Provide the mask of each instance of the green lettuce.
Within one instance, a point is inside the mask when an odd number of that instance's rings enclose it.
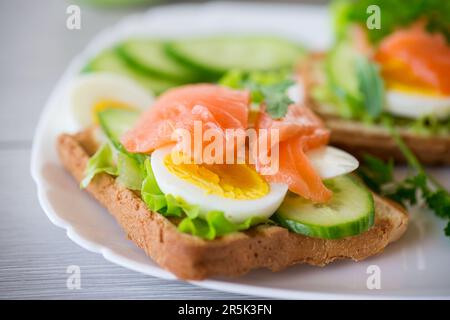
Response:
[[[439,120],[434,117],[430,116],[425,116],[427,117],[422,117],[414,120],[410,119],[399,119],[401,118],[394,119],[394,123],[399,125],[399,127],[403,127],[412,131],[418,134],[429,135],[450,135],[450,119],[446,120]]]
[[[168,217],[176,217],[182,219],[178,227],[181,232],[188,233],[206,239],[210,239],[230,233],[245,230],[252,226],[266,221],[266,219],[258,218],[251,218],[240,224],[235,224],[229,221],[221,211],[212,211],[200,216],[200,207],[186,202],[182,199],[169,194],[164,194],[160,189],[156,181],[151,165],[149,156],[141,154],[127,152],[119,140],[120,134],[113,134],[118,131],[123,132],[126,128],[120,128],[114,127],[114,131],[109,127],[110,122],[102,121],[107,115],[113,115],[112,119],[124,119],[125,115],[127,120],[123,120],[127,124],[134,122],[136,115],[122,111],[108,110],[103,112],[100,117],[102,123],[101,127],[108,138],[108,142],[102,145],[93,156],[89,159],[84,178],[81,183],[82,188],[86,188],[95,175],[103,172],[117,177],[116,181],[129,189],[141,191],[141,197],[149,209]],[[264,81],[269,81],[267,77]]]
[[[142,183],[145,176],[145,172],[143,164],[135,157],[129,155],[129,153],[118,152],[117,157],[117,174],[118,172],[117,181],[127,188],[133,190],[141,190]]]
[[[269,222],[267,219],[259,217],[252,217],[239,224],[232,223],[225,217],[223,211],[209,211],[205,217],[190,217],[188,216],[181,221],[177,229],[182,232],[194,235],[210,240],[220,236],[239,231],[244,231],[255,225]]]
[[[85,172],[84,177],[80,185],[81,188],[86,188],[95,176],[100,173],[106,173],[117,177],[117,181],[128,189],[135,190],[140,190],[141,188],[142,182],[145,176],[145,172],[142,164],[134,157],[129,156],[127,153],[121,152],[114,148],[111,143],[104,143],[89,160]]]
[[[160,189],[157,183],[151,166],[150,159],[147,159],[144,164],[146,173],[146,176],[142,184],[141,195],[143,200],[151,211],[157,212],[167,217],[174,217],[183,218],[177,227],[180,232],[191,234],[206,239],[211,240],[217,237],[238,231],[246,230],[253,226],[267,221],[267,219],[258,217],[249,218],[241,224],[236,224],[228,220],[222,211],[208,211],[205,215],[201,215],[201,211],[199,206],[186,203],[183,199],[174,196],[170,194],[164,194]]]
[[[80,188],[86,188],[95,176],[100,173],[106,173],[114,176],[118,176],[118,170],[114,160],[113,152],[112,148],[109,143],[106,143],[101,146],[93,156],[88,161],[83,180],[81,181]]]
[[[396,116],[387,113],[383,113],[377,120],[374,124],[381,125],[385,125],[386,123],[390,123],[398,129],[405,130],[414,134],[425,136],[445,136],[450,134],[450,119],[444,120],[440,120],[432,116],[425,116],[417,119],[413,119]]]
[[[143,181],[141,191],[141,196],[143,200],[151,211],[157,212],[165,216],[170,216],[181,217],[183,213],[183,209],[181,204],[170,194],[166,195],[161,191],[157,183],[150,163],[149,157],[144,163],[145,170],[146,176]]]
[[[369,38],[372,42],[376,43],[397,29],[398,27],[407,26],[424,17],[427,22],[427,29],[433,32],[438,32],[443,34],[450,43],[450,6],[450,1],[436,0],[334,0],[331,6],[335,32],[338,39],[346,38],[349,25],[354,24],[361,24],[365,26],[368,17],[367,8],[372,5],[377,5],[381,10],[380,29],[367,30]]]

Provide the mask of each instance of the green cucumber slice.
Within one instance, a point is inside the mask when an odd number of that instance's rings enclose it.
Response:
[[[182,83],[186,83],[193,82],[198,79],[198,76],[194,69],[190,68],[185,65],[178,62],[167,55],[165,49],[165,44],[162,40],[148,39],[130,39],[118,46],[118,53],[131,65],[145,72],[164,78]]]
[[[130,110],[126,110],[120,109],[110,108],[102,111],[98,113],[99,122],[102,130],[105,134],[114,147],[118,152],[126,154],[130,157],[134,158],[141,163],[145,160],[145,155],[134,153],[129,153],[120,142],[120,137],[133,126],[136,122],[140,115],[140,111]]]
[[[329,52],[327,59],[327,70],[331,83],[342,89],[346,93],[356,98],[360,95],[358,77],[357,78],[356,67],[357,53],[353,47],[349,43],[341,42]]]
[[[117,149],[120,142],[120,137],[135,124],[140,115],[140,112],[135,110],[128,110],[113,108],[108,108],[98,113],[99,122],[102,129],[105,134]]]
[[[172,87],[179,85],[179,83],[141,72],[133,68],[126,63],[115,50],[110,49],[102,52],[93,59],[87,66],[84,71],[87,72],[109,72],[116,73],[130,77],[147,89],[152,93],[159,94]]]
[[[133,110],[127,110],[111,108],[102,111],[98,114],[100,125],[103,132],[114,147],[117,157],[117,166],[118,172],[117,181],[127,188],[134,190],[140,190],[144,175],[144,168],[143,164],[145,160],[146,156],[141,154],[129,153],[120,142],[120,137],[135,124],[140,114],[140,112]]]
[[[360,89],[361,85],[360,79],[357,68],[358,62],[362,57],[353,47],[349,42],[342,41],[329,51],[325,64],[325,70],[327,77],[329,88],[335,97],[333,103],[337,108],[340,115],[346,118],[352,118],[360,116],[364,109],[364,97]]]
[[[243,36],[239,37],[225,36],[209,38],[185,39],[168,43],[166,48],[169,55],[188,66],[192,67],[212,78],[217,78],[231,69],[239,69],[243,71],[258,71],[271,70],[293,66],[297,60],[304,52],[302,48],[296,44],[285,39],[272,37],[254,36]]]
[[[326,180],[325,185],[333,191],[333,196],[329,203],[323,204],[315,204],[299,196],[289,193],[273,218],[281,225],[296,233],[302,234],[308,236],[329,239],[338,239],[359,234],[369,229],[374,224],[374,202],[373,197],[369,190],[364,186],[354,177],[348,175]]]

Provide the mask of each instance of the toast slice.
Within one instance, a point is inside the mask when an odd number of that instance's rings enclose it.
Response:
[[[95,177],[86,190],[105,207],[115,218],[132,241],[161,266],[182,279],[197,280],[215,276],[239,276],[257,268],[266,268],[276,271],[298,263],[306,263],[317,266],[324,266],[334,260],[348,258],[358,261],[381,252],[389,243],[398,239],[406,230],[408,219],[407,213],[399,206],[387,200],[375,195],[376,211],[375,225],[369,230],[357,236],[334,240],[312,238],[293,233],[282,227],[263,225],[254,227],[244,232],[238,232],[210,241],[179,232],[176,227],[176,221],[172,221],[157,213],[149,211],[138,194],[117,184],[113,176],[101,174]],[[77,182],[81,181],[89,156],[94,153],[97,147],[92,130],[87,130],[74,135],[63,134],[58,138],[57,147],[62,164],[70,172]]]
[[[321,105],[315,101],[311,94],[313,87],[324,81],[323,76],[317,66],[326,56],[322,53],[314,53],[305,58],[299,69],[304,82],[305,104],[316,112],[325,121],[326,125],[331,131],[331,144],[343,149],[360,158],[363,154],[368,153],[385,160],[392,158],[399,163],[404,163],[405,159],[394,140],[387,129],[381,126],[374,125],[370,126],[357,121],[340,118],[330,106]],[[429,165],[450,165],[450,135],[438,135],[434,136],[426,135],[421,135],[406,129],[400,129],[400,134],[408,146],[422,163]]]

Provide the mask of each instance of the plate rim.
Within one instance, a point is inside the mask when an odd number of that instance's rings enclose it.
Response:
[[[103,29],[92,38],[84,49],[73,57],[63,73],[54,86],[40,114],[33,138],[31,151],[30,170],[32,178],[36,185],[39,204],[51,222],[58,227],[64,229],[68,238],[81,247],[89,251],[100,254],[109,262],[134,271],[166,280],[178,280],[173,274],[158,266],[143,265],[118,254],[106,246],[90,241],[79,234],[76,227],[60,217],[50,203],[45,194],[46,190],[45,181],[40,172],[40,151],[44,142],[42,139],[55,104],[54,100],[63,92],[65,85],[76,72],[81,70],[82,62],[102,49],[118,40],[111,41],[114,31],[127,24],[131,24],[133,20],[139,21],[152,14],[156,14],[160,11],[171,10],[178,10],[182,8],[206,8],[216,10],[226,7],[244,6],[249,7],[273,6],[278,7],[294,7],[309,10],[326,11],[324,6],[297,4],[273,4],[253,2],[244,3],[220,1],[211,3],[172,4],[151,8],[145,11],[126,16],[114,24]],[[369,294],[357,293],[358,294],[322,292],[298,289],[283,289],[264,286],[237,283],[221,280],[208,279],[200,281],[185,281],[194,285],[205,288],[225,292],[248,295],[258,297],[288,299],[413,299],[449,299],[449,296],[421,296]]]

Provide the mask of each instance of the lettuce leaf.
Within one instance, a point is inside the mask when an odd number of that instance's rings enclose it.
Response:
[[[114,176],[118,176],[118,170],[113,157],[113,151],[109,143],[104,143],[97,151],[89,160],[87,164],[84,177],[79,186],[83,189],[87,187],[91,181],[97,174],[102,173],[106,173]]]
[[[143,181],[141,189],[141,196],[143,200],[151,211],[159,212],[165,216],[181,216],[181,210],[175,205],[174,205],[172,197],[167,197],[163,194],[158,185],[154,176],[152,168],[151,169],[150,159],[147,159],[144,163],[145,170],[146,176]]]
[[[427,22],[427,29],[431,32],[438,32],[443,34],[450,43],[450,13],[450,1],[434,0],[336,0],[332,2],[331,8],[334,22],[335,33],[338,39],[345,37],[349,25],[355,23],[365,25],[368,17],[367,8],[371,5],[375,5],[379,6],[381,12],[380,29],[367,30],[369,38],[374,43],[378,42],[399,27],[407,26],[421,18],[425,18]]]
[[[82,189],[86,187],[97,173],[104,172],[117,177],[117,181],[129,189],[136,190],[140,190],[142,199],[150,210],[157,212],[167,217],[174,217],[183,218],[177,228],[182,232],[187,233],[207,239],[213,239],[216,237],[237,231],[246,230],[252,226],[266,221],[266,219],[258,218],[251,218],[240,224],[235,224],[226,219],[223,212],[219,211],[212,211],[200,216],[200,206],[187,203],[182,198],[177,198],[170,194],[164,194],[160,189],[156,181],[150,162],[150,157],[140,154],[132,154],[127,152],[116,138],[110,134],[108,143],[103,144],[89,160],[84,178],[81,184]]]
[[[267,219],[258,217],[252,217],[239,224],[232,223],[225,217],[223,212],[219,211],[211,211],[207,213],[205,218],[196,217],[196,218],[187,217],[182,220],[178,226],[178,230],[182,232],[191,234],[209,240],[234,232],[246,230],[255,225],[269,222]]]
[[[241,89],[243,85],[243,82],[246,76],[246,73],[240,70],[236,69],[232,69],[223,75],[221,79],[219,79],[218,84],[234,89]]]
[[[117,175],[118,173],[117,181],[124,186],[129,189],[134,190],[141,190],[142,183],[145,176],[145,172],[143,164],[135,157],[130,156],[128,153],[118,152],[117,157]]]
[[[446,120],[439,120],[431,116],[427,116],[417,119],[405,119],[395,118],[394,123],[399,126],[410,130],[418,134],[429,135],[446,135],[450,134],[450,119]]]
[[[104,143],[89,160],[86,168],[84,177],[80,184],[81,189],[86,188],[95,176],[100,173],[106,173],[117,177],[117,181],[125,187],[132,190],[140,190],[145,174],[143,166],[136,157],[131,157],[126,153],[120,152],[116,149],[115,149],[111,143]]]
[[[267,221],[267,219],[256,217],[250,218],[240,224],[233,223],[227,219],[222,211],[213,211],[207,212],[205,216],[200,216],[200,207],[197,205],[188,204],[182,198],[177,198],[170,194],[164,194],[160,189],[157,183],[150,163],[150,159],[147,159],[144,164],[146,173],[146,176],[142,184],[141,195],[143,200],[151,211],[157,212],[167,217],[176,217],[183,218],[177,227],[180,232],[191,234],[206,239],[211,240],[217,237],[234,232],[249,229],[250,227]]]

